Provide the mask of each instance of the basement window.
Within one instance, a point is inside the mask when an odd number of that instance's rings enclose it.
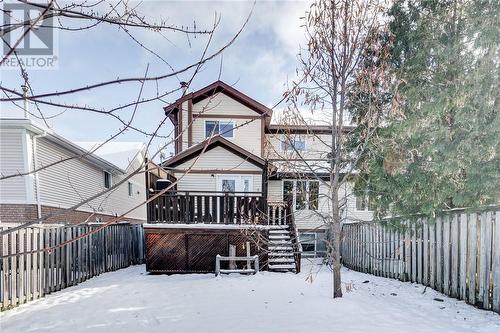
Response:
[[[300,236],[300,240],[304,254],[315,254],[316,252],[316,233],[302,233]]]
[[[207,138],[212,136],[213,135],[220,135],[225,138],[234,138],[234,122],[230,121],[205,121],[205,137]]]
[[[104,186],[106,189],[110,189],[112,185],[112,176],[110,172],[104,171]]]

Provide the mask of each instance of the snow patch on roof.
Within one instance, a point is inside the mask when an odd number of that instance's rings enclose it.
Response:
[[[272,116],[271,121],[271,125],[295,125],[324,126],[331,126],[333,122],[333,111],[330,109],[322,109],[313,111],[309,109],[303,108],[296,110],[291,110],[284,108],[282,109],[275,109]],[[350,115],[346,115],[344,118],[344,125],[353,125]]]
[[[123,170],[127,170],[131,162],[136,158],[137,154],[145,152],[145,144],[141,142],[108,142],[100,146],[103,142],[76,142],[79,146],[89,151],[93,151],[94,154],[104,159],[117,166]]]

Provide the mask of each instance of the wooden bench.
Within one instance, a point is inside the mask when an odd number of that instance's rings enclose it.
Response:
[[[256,274],[259,270],[259,259],[258,255],[241,257],[231,256],[226,256],[216,255],[216,262],[215,275],[217,276],[220,274],[240,273],[247,274]],[[246,269],[220,269],[220,261],[246,261],[249,263]],[[253,269],[249,267],[252,260],[254,268]]]

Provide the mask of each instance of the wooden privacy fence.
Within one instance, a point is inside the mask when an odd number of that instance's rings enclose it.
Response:
[[[99,274],[127,267],[131,265],[144,263],[144,235],[142,225],[133,225],[126,223],[121,223],[116,225],[112,225],[52,251],[36,251],[61,244],[66,241],[78,237],[98,228],[98,225],[82,225],[71,227],[51,227],[39,225],[23,229],[4,235],[0,241],[0,251],[2,255],[0,262],[0,302],[2,311],[13,307],[42,297],[47,294],[75,285]]]
[[[456,211],[448,212],[434,219],[419,218],[413,221],[391,221],[344,224],[343,229],[342,258],[344,266],[354,270],[391,278],[423,284],[452,297],[457,298],[484,309],[490,309],[500,313],[500,215],[498,206],[486,210],[475,212]]]

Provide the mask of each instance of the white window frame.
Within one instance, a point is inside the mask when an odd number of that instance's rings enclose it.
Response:
[[[374,211],[370,209],[370,205],[368,192],[367,192],[362,196],[354,196],[354,204],[355,212],[372,212]],[[358,199],[364,199],[365,201],[365,209],[358,209]]]
[[[112,188],[113,184],[113,182],[112,173],[109,172],[105,170],[103,172],[103,179],[104,187],[105,189],[109,189]],[[109,176],[109,187],[106,186],[106,174],[110,175]]]
[[[282,182],[281,190],[282,196],[283,194],[285,181],[288,181],[293,182],[292,190],[293,192],[292,204],[293,206],[293,211],[318,211],[320,208],[319,199],[320,201],[320,187],[321,185],[318,180],[310,179],[283,179]],[[296,208],[297,192],[297,181],[305,181],[306,183],[306,208],[304,209],[297,210]],[[310,209],[310,182],[317,182],[318,184],[318,201],[317,206],[318,206],[316,210]],[[285,199],[283,196],[283,201]]]
[[[226,175],[222,174],[216,176],[216,191],[222,191],[222,180],[225,179],[235,180],[235,191],[238,192],[243,192],[244,186],[244,181],[245,179],[249,181],[249,187],[248,192],[253,192],[253,176],[243,175]]]
[[[219,135],[222,137],[226,139],[234,139],[235,135],[235,127],[236,125],[234,121],[230,120],[213,120],[207,119],[209,120],[204,120],[204,137],[205,139],[208,138],[207,133],[206,126],[207,122],[217,122],[219,129],[218,127],[218,132],[220,132],[220,124],[221,122],[226,123],[231,123],[233,128],[232,135],[233,136],[224,136],[219,133],[215,135]]]
[[[295,141],[304,141],[304,148],[301,150],[292,148],[290,145],[290,149],[284,149],[283,145],[284,147],[285,142],[287,142],[292,141],[285,135],[283,135],[280,142],[280,151],[283,152],[295,152],[296,150],[300,152],[304,152],[307,151],[307,140],[304,138],[300,138],[300,136],[298,140],[295,138],[297,137],[293,137],[293,143],[295,146]]]
[[[134,184],[132,182],[128,181],[127,184],[128,184],[127,189],[128,187],[128,195],[129,197],[133,197],[134,193]]]

